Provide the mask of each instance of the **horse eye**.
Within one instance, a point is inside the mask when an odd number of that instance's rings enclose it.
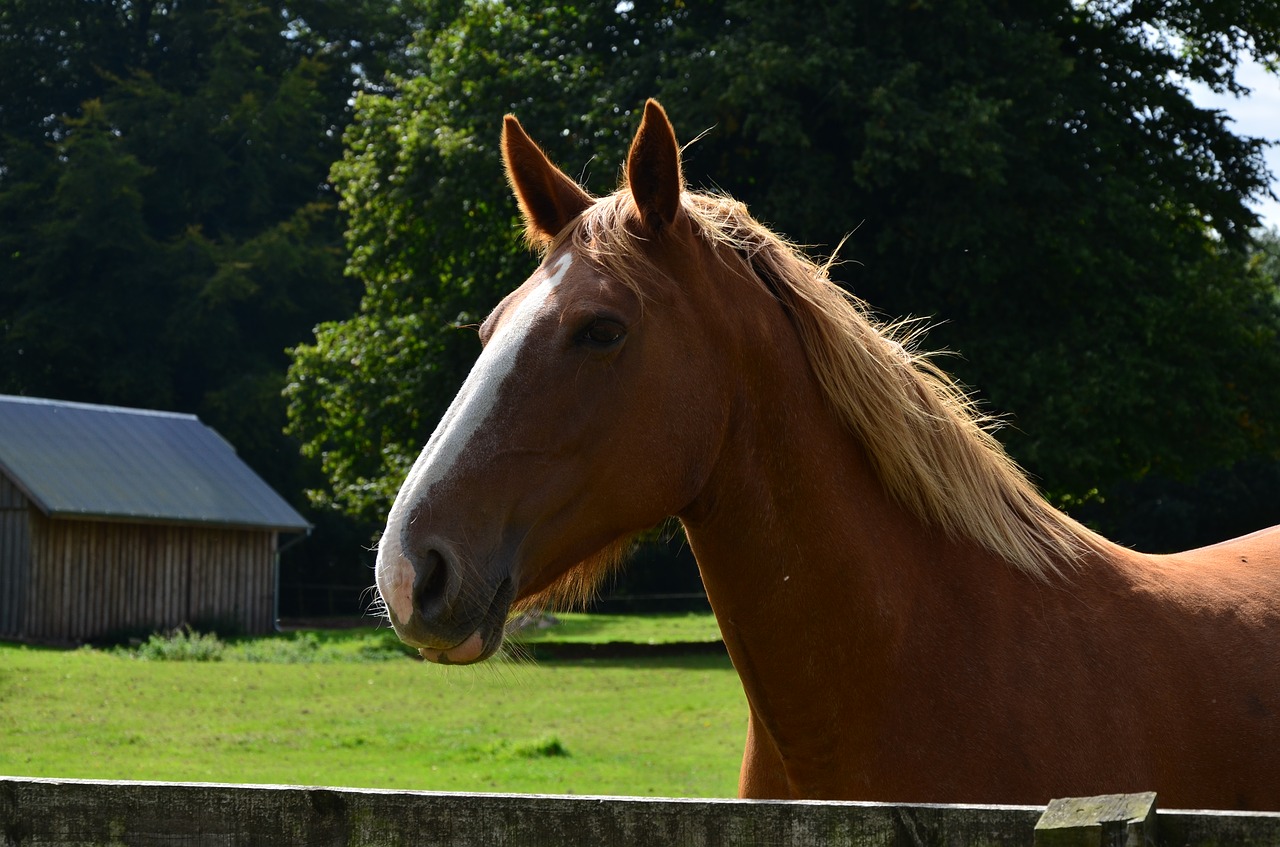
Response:
[[[624,328],[615,321],[600,319],[594,321],[581,333],[580,338],[584,341],[597,346],[609,346],[618,342],[625,334]]]

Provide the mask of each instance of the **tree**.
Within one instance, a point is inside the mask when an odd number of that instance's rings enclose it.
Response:
[[[1274,455],[1280,442],[1280,320],[1273,294],[1248,264],[1252,216],[1244,202],[1269,183],[1259,141],[1234,136],[1220,115],[1191,104],[1182,79],[1232,89],[1239,55],[1276,56],[1280,9],[1267,1],[1166,3],[968,0],[949,3],[829,3],[796,16],[793,4],[766,0],[726,0],[720,3],[541,10],[530,4],[461,3],[457,20],[422,39],[420,73],[393,79],[387,90],[361,98],[336,178],[350,222],[348,270],[366,285],[359,315],[321,327],[315,344],[295,348],[289,389],[291,430],[323,464],[333,488],[316,499],[370,517],[382,511],[479,349],[462,327],[475,322],[533,266],[518,250],[514,207],[501,180],[496,142],[500,114],[512,110],[571,172],[583,167],[590,188],[607,192],[634,122],[629,110],[656,93],[688,135],[711,130],[685,153],[692,183],[722,186],[803,243],[831,246],[853,231],[840,273],[853,290],[890,314],[927,315],[941,322],[929,341],[963,352],[950,366],[1013,422],[1002,438],[1062,503],[1155,471],[1186,475],[1251,455]]]
[[[1193,548],[1275,524],[1280,516],[1280,457],[1259,451],[1229,466],[1212,468],[1187,480],[1156,471],[1111,487],[1104,499],[1083,505],[1080,516],[1104,526],[1111,537],[1140,549],[1162,552]],[[1259,231],[1250,258],[1250,271],[1256,273],[1275,301],[1280,303],[1280,230]],[[1243,429],[1256,426],[1247,416],[1239,422]]]
[[[1240,55],[1276,56],[1280,8],[1268,3],[975,2],[839,4],[799,17],[783,2],[730,2],[727,14],[735,22],[689,67],[671,111],[682,125],[714,115],[719,128],[697,150],[692,163],[804,242],[833,245],[851,231],[843,274],[853,290],[891,314],[922,314],[941,322],[928,341],[963,354],[948,365],[1014,423],[1001,435],[1012,452],[1065,503],[1154,469],[1182,475],[1277,447],[1277,429],[1239,426],[1245,410],[1254,422],[1277,420],[1276,312],[1247,265],[1248,231],[1257,221],[1244,202],[1269,184],[1260,141],[1232,135],[1220,114],[1193,106],[1182,81],[1195,78],[1220,89],[1236,87],[1232,73]]]
[[[391,80],[388,91],[362,93],[345,140],[346,154],[332,172],[348,218],[349,273],[364,282],[365,293],[357,316],[318,327],[314,344],[296,346],[288,386],[290,430],[323,465],[331,486],[311,491],[314,502],[380,521],[404,475],[479,352],[474,328],[494,304],[533,270],[534,262],[523,246],[516,209],[497,160],[501,115],[512,110],[600,191],[612,190],[613,170],[588,166],[624,147],[633,129],[631,113],[615,103],[640,105],[668,47],[659,47],[693,15],[676,4],[643,17],[601,3],[543,8],[533,4],[462,3],[454,19],[418,36],[419,72]]]
[[[352,313],[359,293],[344,276],[343,223],[326,176],[340,149],[355,89],[376,87],[388,71],[404,68],[413,30],[428,25],[434,5],[396,0],[104,0],[8,0],[0,5],[0,391],[197,413],[231,441],[248,463],[296,505],[305,506],[304,488],[324,482],[283,430],[286,347],[310,337],[316,322]],[[341,514],[312,512],[318,538],[285,557],[285,578],[324,582],[368,579],[361,555],[370,528],[352,528]]]
[[[18,1],[0,9],[0,225],[0,391],[197,412],[236,444],[253,466],[284,491],[300,491],[306,471],[282,431],[285,348],[308,336],[316,321],[351,311],[355,291],[343,278],[341,221],[326,177],[350,114],[348,102],[363,73],[381,74],[404,56],[410,28],[422,19],[395,3],[256,0],[154,0],[146,2]]]
[[[61,147],[61,166],[48,174],[55,179],[25,248],[15,243],[9,257],[23,271],[12,278],[5,291],[17,307],[7,312],[5,378],[11,385],[58,383],[70,396],[100,396],[106,392],[126,403],[154,393],[161,365],[143,351],[121,343],[124,338],[145,334],[164,317],[161,310],[170,298],[152,286],[165,284],[148,266],[158,252],[144,220],[141,186],[148,172],[112,132],[100,100],[84,103],[83,117],[66,121],[66,138]]]

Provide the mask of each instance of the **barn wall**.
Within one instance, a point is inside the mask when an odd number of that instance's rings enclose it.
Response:
[[[32,512],[31,531],[31,589],[28,593],[25,636],[39,640],[78,641],[114,633],[145,632],[188,625],[249,633],[268,633],[274,625],[274,570],[276,535],[270,531],[51,519]]]
[[[0,472],[0,636],[15,636],[23,631],[23,602],[27,589],[29,573],[30,512],[31,508],[25,496]]]

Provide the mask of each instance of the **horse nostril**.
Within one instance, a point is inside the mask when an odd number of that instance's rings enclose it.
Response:
[[[415,575],[413,586],[413,601],[415,611],[424,618],[430,619],[444,601],[448,583],[448,569],[445,557],[438,550],[430,549],[422,557],[414,557],[413,564]]]

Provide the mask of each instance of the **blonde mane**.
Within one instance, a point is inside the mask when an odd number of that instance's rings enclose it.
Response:
[[[912,323],[884,324],[873,317],[865,303],[830,281],[827,266],[820,266],[750,216],[744,205],[728,197],[685,191],[681,203],[699,235],[725,263],[739,262],[779,301],[797,329],[812,368],[832,408],[864,446],[886,491],[927,523],[983,546],[1033,577],[1046,578],[1075,563],[1102,539],[1047,503],[991,433],[993,420],[979,411],[968,394],[913,345],[918,334]],[[624,189],[599,200],[549,246],[551,250],[570,239],[574,249],[596,261],[608,273],[642,293],[642,282],[659,276],[640,235],[630,194]]]

